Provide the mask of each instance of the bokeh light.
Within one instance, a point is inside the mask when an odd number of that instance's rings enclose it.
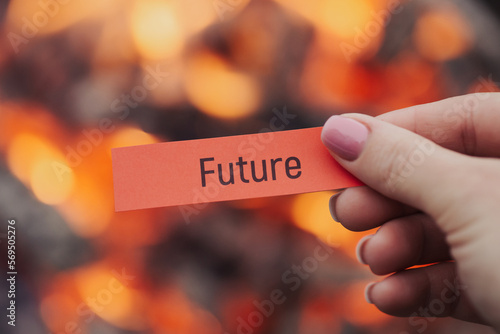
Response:
[[[42,138],[26,133],[21,133],[14,138],[7,153],[9,166],[13,173],[27,184],[29,184],[32,190],[39,200],[47,204],[59,204],[65,201],[68,197],[73,189],[74,182],[72,169],[67,164],[63,155],[58,149]]]
[[[111,139],[109,147],[114,148],[130,146],[143,145],[157,143],[159,140],[150,134],[147,133],[140,129],[132,127],[124,127],[116,130]]]
[[[364,286],[376,277],[356,260],[355,249],[360,238],[375,231],[351,232],[332,219],[327,205],[335,190],[325,192],[115,213],[111,149],[137,145],[321,126],[330,115],[354,112],[372,115],[467,93],[499,91],[498,42],[500,13],[491,0],[427,1],[355,0],[350,1],[252,0],[143,0],[90,2],[82,0],[0,1],[0,49],[0,221],[16,218],[19,243],[17,294],[20,333],[144,333],[213,334],[238,332],[253,333],[412,333],[419,330],[407,320],[389,317],[364,300]],[[262,324],[246,328],[249,318],[259,322],[259,308],[277,289],[286,293],[286,302],[275,306],[271,316],[262,316]],[[442,319],[427,323],[429,332],[450,333],[464,332],[463,323]],[[302,277],[290,270],[311,262],[315,268]],[[312,262],[319,243],[329,255],[325,261]],[[300,289],[291,292],[285,273],[300,281]],[[491,334],[480,327],[471,327],[474,333]]]
[[[182,50],[184,43],[183,33],[177,18],[170,3],[162,0],[143,0],[141,1],[136,1],[133,9],[131,12],[131,27],[134,40],[141,55],[148,59],[159,59],[171,57],[176,55]]]
[[[104,265],[97,264],[86,268],[83,268],[76,273],[76,284],[81,296],[82,300],[86,303],[90,310],[100,317],[119,327],[138,330],[144,328],[145,324],[145,320],[143,317],[143,303],[139,295],[128,286],[129,282],[123,282],[119,280],[119,274],[121,270],[114,270]]]
[[[467,20],[457,11],[452,7],[448,8],[424,13],[418,20],[414,35],[415,44],[421,54],[431,60],[436,61],[443,61],[452,59],[461,55],[471,48],[473,42]]]
[[[329,209],[329,199],[335,193],[331,192],[318,192],[299,195],[295,199],[292,210],[294,222],[302,229],[309,232],[317,237],[324,242],[333,247],[341,249],[351,256],[355,256],[354,251],[358,241],[361,237],[370,232],[358,233],[352,232],[343,227],[341,224],[332,219]]]
[[[186,73],[186,87],[188,95],[191,100],[196,106],[209,115],[225,119],[236,119],[250,116],[258,107],[260,100],[260,92],[256,82],[249,76],[231,69],[223,60],[213,55],[206,53],[202,53],[189,61]]]

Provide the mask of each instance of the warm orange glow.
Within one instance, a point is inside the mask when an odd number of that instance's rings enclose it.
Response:
[[[228,119],[233,119],[245,117],[255,112],[258,107],[260,100],[260,92],[256,82],[246,75],[232,70],[220,58],[206,53],[196,57],[189,62],[186,75],[186,88],[191,102],[203,111],[212,116]]]
[[[187,1],[172,1],[171,4],[175,10],[177,19],[185,32],[190,35],[196,34],[211,24],[216,23],[219,18],[212,2],[210,1],[198,1],[194,3]],[[241,3],[249,1],[247,0],[240,0]]]
[[[360,238],[375,231],[351,232],[332,219],[327,205],[333,191],[174,207],[115,212],[111,149],[230,132],[244,133],[286,123],[284,130],[318,125],[332,114],[351,112],[375,114],[441,99],[457,92],[500,91],[493,78],[473,72],[487,67],[479,61],[490,58],[491,49],[476,47],[477,57],[466,57],[478,37],[475,26],[482,13],[472,15],[458,2],[427,2],[422,6],[410,0],[401,0],[403,13],[393,15],[390,26],[384,23],[395,0],[279,0],[263,1],[241,0],[104,0],[10,0],[0,30],[5,33],[0,54],[1,97],[6,96],[0,104],[0,158],[10,173],[31,191],[35,201],[51,205],[70,230],[61,234],[42,261],[31,269],[26,292],[41,320],[30,323],[28,332],[44,331],[56,334],[101,331],[162,334],[268,333],[282,327],[284,321],[298,333],[335,333],[344,331],[376,333],[410,330],[407,320],[394,320],[364,300],[364,287],[371,280],[381,279],[357,262],[355,249]],[[286,302],[276,306],[262,324],[249,330],[237,327],[269,299],[274,288],[286,294]],[[312,272],[305,268],[319,239],[335,250]],[[443,62],[457,57],[464,65],[462,77],[442,70]],[[299,115],[288,123],[279,112],[285,103]],[[19,34],[24,40],[13,45],[8,33]],[[296,271],[298,264],[311,274],[305,278]],[[300,290],[293,289],[291,278],[300,278]],[[12,207],[14,211],[34,211],[30,208]],[[142,84],[147,94],[135,94]],[[141,126],[159,131],[150,135]]]
[[[39,137],[26,133],[21,133],[15,137],[8,148],[7,155],[7,160],[10,170],[23,182],[27,183],[31,174],[31,171],[36,162],[42,159],[45,159],[50,156],[53,151],[49,143]]]
[[[349,1],[324,1],[321,11],[316,14],[319,14],[320,23],[342,38],[353,38],[356,33],[355,28],[363,29],[364,26],[372,19],[370,16],[370,11],[374,10],[372,2],[368,0],[353,0]]]
[[[375,9],[374,2],[370,0],[335,1],[327,0],[323,0],[307,2],[300,0],[276,0],[281,4],[286,7],[290,8],[307,18],[321,29],[325,29],[343,39],[352,39],[356,34],[356,28],[363,29],[368,22],[373,19],[370,13]]]
[[[118,3],[122,6],[126,5],[122,2],[118,2],[115,0],[105,1],[89,2],[85,0],[75,0],[67,1],[63,4],[56,1],[35,1],[13,0],[9,6],[7,16],[7,21],[10,28],[6,31],[11,31],[25,37],[22,33],[23,26],[30,26],[29,31],[34,33],[34,36],[28,36],[31,38],[39,34],[41,35],[54,33],[60,31],[86,19],[96,18],[108,13],[112,12]],[[42,3],[47,4],[46,6],[40,4]]]
[[[315,235],[322,240],[332,246],[339,247],[350,245],[358,240],[358,235],[345,229],[342,225],[334,221],[331,216],[328,207],[329,199],[333,194],[333,192],[318,192],[313,193],[298,195],[293,205],[293,218],[295,223],[301,228]]]
[[[131,14],[131,26],[132,34],[138,50],[143,57],[147,59],[159,59],[171,57],[177,55],[182,49],[184,45],[184,36],[176,15],[171,5],[167,2],[159,0],[141,0],[136,2]]]
[[[59,204],[65,201],[73,190],[74,179],[72,170],[66,165],[58,166],[57,168],[64,168],[64,175],[58,175],[58,172],[54,168],[54,161],[44,160],[36,163],[33,167],[30,179],[31,188],[38,199],[47,204]]]
[[[385,112],[409,106],[413,104],[420,104],[426,102],[423,97],[432,100],[431,96],[436,96],[435,100],[439,99],[440,88],[436,80],[436,65],[429,62],[413,52],[402,52],[386,67],[384,75],[385,80],[385,91],[389,91],[393,94],[384,94],[383,98],[384,102],[380,106],[380,112]],[[412,78],[410,83],[407,78]],[[408,88],[411,83],[411,89]]]
[[[73,193],[65,204],[59,207],[61,214],[66,218],[69,225],[75,232],[84,237],[94,237],[102,233],[109,225],[113,212],[113,204],[110,196],[111,190],[106,187],[97,180],[90,174],[80,172],[75,179],[75,187],[78,191]]]
[[[141,310],[142,301],[139,297],[137,293],[130,288],[131,282],[127,281],[123,282],[119,280],[119,274],[114,274],[113,268],[109,268],[104,265],[97,264],[81,269],[76,272],[76,284],[82,299],[94,313],[110,323],[122,328],[137,330],[143,329],[145,325]],[[127,275],[132,276],[130,271],[124,270]],[[118,273],[122,272],[119,268]]]
[[[336,51],[333,54],[330,49],[325,47],[326,39],[314,45],[308,57],[301,82],[302,90],[309,104],[320,107],[330,116],[333,108],[339,109],[344,112],[351,111],[358,111],[363,108],[374,99],[377,93],[384,92],[381,86],[381,79],[375,71],[371,71],[357,64],[353,61],[348,63],[344,56]],[[365,55],[364,50],[359,55]]]
[[[429,12],[420,17],[417,23],[413,37],[415,45],[421,54],[430,60],[439,61],[443,61],[455,58],[461,55],[471,47],[472,43],[471,28],[466,19],[462,17],[460,13],[450,6],[442,10]]]
[[[132,63],[136,57],[135,46],[129,32],[129,28],[127,22],[120,17],[114,17],[116,18],[111,18],[105,23],[101,34],[97,40],[96,49],[94,55],[94,61],[98,64],[115,66],[123,64]]]
[[[382,324],[390,320],[391,316],[383,313],[377,309],[375,305],[366,302],[364,294],[365,286],[370,282],[368,281],[348,285],[348,286],[342,288],[342,296],[339,296],[339,301],[342,305],[340,311],[343,317],[352,323],[368,326],[373,326]]]
[[[48,110],[39,105],[27,103],[14,103],[12,102],[0,103],[0,151],[9,152],[9,147],[16,138],[20,135],[31,135],[38,138],[43,138],[44,142],[54,145],[64,143],[67,139],[66,133],[55,116]]]
[[[169,220],[169,215],[165,214],[166,209],[161,208],[157,209],[143,210],[138,210],[116,213],[113,214],[109,227],[101,239],[110,247],[120,249],[120,253],[124,254],[127,250],[134,254],[137,248],[147,245],[154,245],[164,238],[169,229],[175,228],[175,222]]]
[[[50,143],[41,137],[25,133],[21,133],[14,138],[8,149],[7,156],[8,165],[12,172],[22,181],[26,184],[29,184],[32,190],[39,200],[47,204],[59,204],[66,200],[73,188],[74,181],[72,169],[67,166],[64,157],[60,151]]]
[[[210,313],[202,309],[190,302],[181,290],[173,289],[166,289],[155,296],[150,305],[154,306],[149,313],[153,327],[157,329],[159,333],[193,334],[197,333],[216,334],[221,333],[221,326],[218,320]]]
[[[329,211],[329,199],[333,194],[333,192],[318,192],[298,195],[293,204],[292,213],[295,224],[302,229],[311,233],[327,244],[345,251],[351,258],[356,259],[355,252],[356,246],[359,240],[365,235],[374,233],[373,231],[359,232],[353,232],[348,230],[340,224],[333,220]]]
[[[113,136],[110,142],[110,147],[113,148],[130,146],[152,144],[158,142],[158,139],[152,135],[149,134],[140,129],[132,127],[123,127],[116,131]]]
[[[40,301],[40,313],[45,323],[51,331],[56,332],[65,331],[65,327],[68,322],[73,322],[79,305],[67,294],[62,291],[59,293],[53,293],[46,296]]]
[[[337,310],[336,308],[337,302],[333,299],[326,296],[320,296],[315,299],[307,302],[302,312],[298,332],[301,334],[310,334],[313,327],[315,333],[342,333],[340,319],[337,315]]]

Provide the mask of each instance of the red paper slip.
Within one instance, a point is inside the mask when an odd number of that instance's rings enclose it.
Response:
[[[337,189],[361,185],[362,183],[350,174],[335,161],[321,142],[321,127],[305,129],[186,141],[170,142],[112,149],[112,156],[115,203],[115,210],[120,211],[221,201],[303,193]]]

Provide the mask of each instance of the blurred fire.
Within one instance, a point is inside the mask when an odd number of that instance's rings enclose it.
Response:
[[[329,273],[321,281],[304,279],[304,288],[292,293],[254,333],[289,332],[292,323],[300,333],[342,333],[346,323],[362,329],[356,331],[383,333],[391,319],[364,301],[363,292],[366,276],[358,273],[354,251],[359,238],[374,232],[353,233],[332,220],[327,203],[334,191],[271,199],[257,199],[212,205],[198,209],[188,227],[176,208],[114,213],[110,148],[257,131],[268,126],[274,106],[288,105],[298,117],[285,129],[321,125],[330,114],[347,112],[377,113],[443,98],[453,93],[500,90],[490,78],[461,79],[460,83],[445,70],[449,60],[463,59],[479,42],[472,22],[459,6],[449,1],[435,6],[430,2],[401,2],[401,14],[387,15],[391,0],[311,1],[292,0],[258,1],[235,0],[189,1],[146,0],[89,2],[81,0],[44,2],[11,0],[2,29],[26,38],[13,53],[9,39],[0,39],[0,45],[9,51],[0,56],[0,68],[7,84],[0,80],[0,161],[31,192],[38,202],[49,205],[93,252],[86,263],[70,263],[63,269],[50,265],[34,269],[43,279],[35,285],[40,317],[51,332],[87,332],[100,320],[119,329],[155,333],[218,333],[237,330],[238,320],[256,310],[254,301],[283,286],[282,272],[307,258],[311,234],[335,249],[333,260],[320,264]],[[169,76],[140,101],[127,101],[127,115],[122,119],[115,117],[112,104],[140,85],[149,65],[169,64]],[[237,231],[248,231],[247,237],[229,243],[223,238]],[[99,123],[108,117],[114,128],[107,133],[99,132]],[[124,268],[135,279],[121,280],[118,268]],[[397,21],[415,21],[401,34]],[[152,250],[160,249],[161,263],[153,262]],[[243,226],[250,220],[254,225],[253,235]],[[262,249],[255,249],[256,240],[247,240],[255,234]],[[274,223],[271,234],[261,225]],[[349,45],[349,55],[340,45]],[[166,274],[157,268],[167,266]],[[474,62],[467,73],[477,68]],[[197,277],[199,285],[190,283]]]

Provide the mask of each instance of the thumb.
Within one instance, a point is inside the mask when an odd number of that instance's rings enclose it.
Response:
[[[326,123],[322,132],[322,139],[325,145],[340,164],[370,187],[390,198],[407,204],[421,210],[430,215],[445,234],[453,257],[457,262],[459,275],[468,288],[467,293],[478,310],[488,322],[500,329],[500,319],[498,315],[500,304],[500,290],[488,288],[500,282],[500,271],[497,266],[500,247],[498,240],[500,233],[498,198],[500,198],[500,160],[496,159],[472,157],[448,150],[412,132],[381,120],[364,115],[352,114],[343,116],[333,116]]]
[[[405,129],[369,116],[357,114],[350,114],[342,116],[332,116],[325,124],[322,134],[322,141],[339,163],[366,184],[386,196],[409,205],[426,212],[432,216],[438,217],[442,214],[442,210],[451,204],[458,202],[456,196],[461,196],[461,192],[453,191],[450,197],[450,189],[456,189],[458,184],[463,184],[465,179],[466,161],[471,158],[446,149],[425,138]]]

